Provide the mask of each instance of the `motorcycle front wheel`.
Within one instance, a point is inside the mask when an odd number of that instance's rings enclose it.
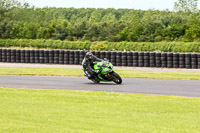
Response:
[[[98,78],[94,78],[90,80],[94,81],[93,82],[98,84],[99,82],[100,84],[100,80],[96,79]]]
[[[118,74],[114,72],[112,75],[113,79],[113,83],[114,82],[117,84],[121,84],[122,83],[122,79],[121,78]]]

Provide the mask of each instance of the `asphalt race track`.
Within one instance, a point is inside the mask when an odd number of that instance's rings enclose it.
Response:
[[[103,82],[99,84],[95,84],[84,77],[68,77],[46,76],[15,76],[1,75],[0,78],[0,87],[13,88],[19,88],[40,89],[52,89],[73,90],[83,90],[96,91],[117,92],[123,93],[142,94],[164,95],[173,96],[177,96],[196,97],[200,97],[200,81],[198,80],[184,80],[156,79],[133,79],[123,78],[123,83],[120,85],[116,85],[115,83],[109,82]]]

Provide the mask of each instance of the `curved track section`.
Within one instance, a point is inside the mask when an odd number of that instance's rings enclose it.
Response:
[[[113,83],[109,82],[103,82],[99,84],[95,84],[88,80],[87,78],[83,77],[72,77],[40,76],[15,76],[1,75],[0,78],[0,87],[15,88],[19,88],[40,89],[52,89],[73,90],[83,90],[96,91],[117,92],[123,93],[144,94],[162,95],[175,96],[197,97],[200,97],[200,81],[198,80],[181,80],[159,79],[131,79],[123,78],[123,82],[121,85],[117,85]]]

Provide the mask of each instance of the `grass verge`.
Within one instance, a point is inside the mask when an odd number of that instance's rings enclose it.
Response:
[[[0,115],[0,132],[41,132],[107,132],[111,133],[122,132],[174,132],[178,133],[187,132],[194,133],[200,131],[200,99],[198,98],[175,97],[146,95],[125,94],[115,93],[99,92],[77,91],[51,90],[41,90],[19,89],[0,88]]]
[[[32,75],[51,76],[75,76],[79,77],[83,76],[83,72],[81,69],[59,68],[42,68],[16,67],[0,67],[0,75]],[[145,71],[127,70],[116,70],[117,73],[123,78],[142,78],[161,79],[181,79],[196,80],[200,80],[200,73],[196,72],[175,72],[157,71]]]

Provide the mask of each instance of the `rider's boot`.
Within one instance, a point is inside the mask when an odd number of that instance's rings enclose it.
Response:
[[[88,77],[88,73],[85,69],[84,72],[84,76]]]
[[[87,75],[88,79],[92,79],[92,75],[89,74]]]
[[[85,76],[89,78],[87,79],[92,79],[92,75],[87,72],[88,71],[83,71],[85,72],[84,75]]]

